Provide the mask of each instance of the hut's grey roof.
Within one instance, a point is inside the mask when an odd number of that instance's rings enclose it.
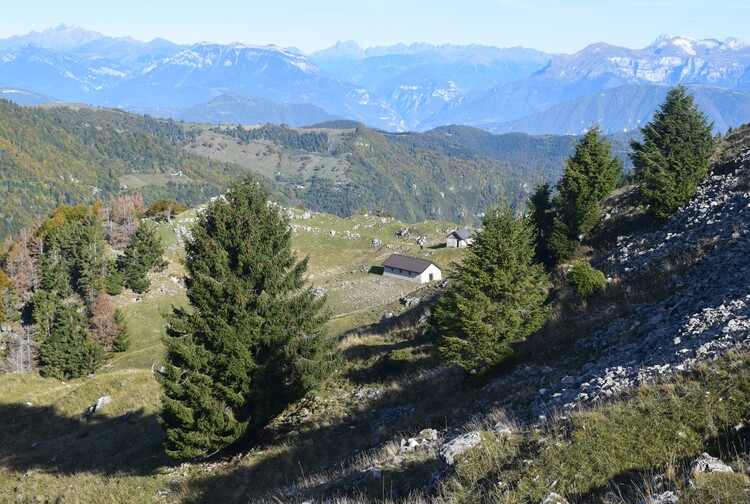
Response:
[[[456,230],[448,236],[453,236],[460,240],[467,240],[471,238],[471,234],[468,230],[464,229],[459,229],[461,230]]]
[[[382,264],[386,267],[394,268],[416,273],[423,273],[430,265],[435,264],[431,261],[398,254],[393,254],[386,259],[386,261]]]

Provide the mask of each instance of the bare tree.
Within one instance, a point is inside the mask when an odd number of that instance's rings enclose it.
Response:
[[[39,278],[38,265],[36,259],[36,250],[41,247],[40,238],[34,238],[32,230],[24,229],[19,234],[18,239],[9,246],[5,264],[5,270],[20,300],[24,301],[28,301],[32,293],[38,286]]]
[[[90,333],[93,339],[99,343],[106,351],[112,351],[113,343],[117,336],[119,328],[114,318],[115,312],[115,307],[110,296],[102,292],[100,292],[93,304],[91,308],[90,327]]]
[[[104,232],[106,240],[115,248],[122,249],[129,243],[130,239],[137,229],[139,225],[139,216],[144,210],[142,197],[138,194],[129,194],[127,195],[121,195],[111,200],[110,206],[103,209]]]
[[[7,351],[5,360],[2,364],[2,368],[7,372],[12,373],[30,373],[34,371],[37,354],[37,350],[32,331],[30,326],[23,326],[14,328],[10,330],[5,330],[1,333],[0,338]]]

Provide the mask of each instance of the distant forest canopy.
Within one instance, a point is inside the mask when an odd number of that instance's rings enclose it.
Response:
[[[51,106],[24,108],[0,99],[0,238],[15,233],[49,214],[60,205],[90,204],[123,194],[140,193],[146,205],[164,197],[192,207],[220,194],[230,181],[252,171],[265,176],[263,182],[280,202],[344,216],[365,211],[382,211],[404,221],[438,219],[476,226],[484,209],[503,201],[521,207],[536,182],[557,180],[576,140],[569,136],[494,135],[466,126],[446,126],[424,133],[385,133],[351,121],[335,121],[300,129],[270,124],[251,128],[236,126],[214,128],[127,113],[119,110],[77,106]],[[209,143],[204,149],[196,149],[201,134],[209,131],[222,140],[222,147]],[[238,157],[230,160],[218,154],[226,146],[235,150]],[[278,163],[261,170],[260,163]],[[270,150],[261,156],[259,148]],[[246,153],[254,147],[255,155]]]
[[[295,149],[325,153],[329,152],[328,135],[324,132],[300,132],[285,126],[278,126],[270,123],[259,127],[243,127],[239,125],[235,127],[218,127],[212,128],[212,131],[238,139],[247,144],[252,140],[266,140],[290,149]]]
[[[129,190],[121,186],[121,176],[146,173],[160,176],[158,185],[145,185],[138,189],[147,205],[159,198],[175,199],[187,205],[199,204],[220,193],[230,180],[240,176],[245,172],[240,167],[192,155],[181,147],[193,133],[183,125],[174,122],[105,109],[60,107],[24,108],[0,99],[0,236],[14,234],[33,223],[35,219],[49,215],[59,205],[89,204],[96,200],[104,201]]]

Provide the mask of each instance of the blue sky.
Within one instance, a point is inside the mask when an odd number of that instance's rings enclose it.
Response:
[[[569,0],[197,0],[130,0],[119,2],[80,0],[21,0],[4,3],[0,12],[0,38],[42,30],[62,23],[73,24],[111,36],[129,36],[146,41],[159,36],[180,43],[207,41],[226,43],[234,41],[258,45],[275,44],[310,52],[327,47],[340,40],[354,40],[364,47],[417,42],[466,44],[477,43],[501,47],[524,46],[551,52],[573,53],[591,43],[602,41],[631,48],[645,48],[660,34],[684,35],[695,39],[738,37],[750,43],[750,0]]]

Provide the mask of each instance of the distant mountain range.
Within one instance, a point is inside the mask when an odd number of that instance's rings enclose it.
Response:
[[[464,124],[495,132],[578,134],[597,122],[607,132],[629,131],[648,121],[670,87],[680,83],[688,86],[720,132],[747,122],[750,109],[750,47],[738,40],[693,40],[682,37],[662,36],[645,49],[629,49],[597,42],[572,55],[550,54],[526,48],[416,44],[364,49],[351,40],[309,55],[276,46],[201,43],[188,46],[174,44],[160,38],[144,43],[130,38],[113,38],[77,27],[62,26],[0,40],[0,97],[24,104],[58,101],[78,102],[191,121],[252,124],[278,122],[300,125],[339,118],[352,119],[387,131],[424,130],[450,124]]]

